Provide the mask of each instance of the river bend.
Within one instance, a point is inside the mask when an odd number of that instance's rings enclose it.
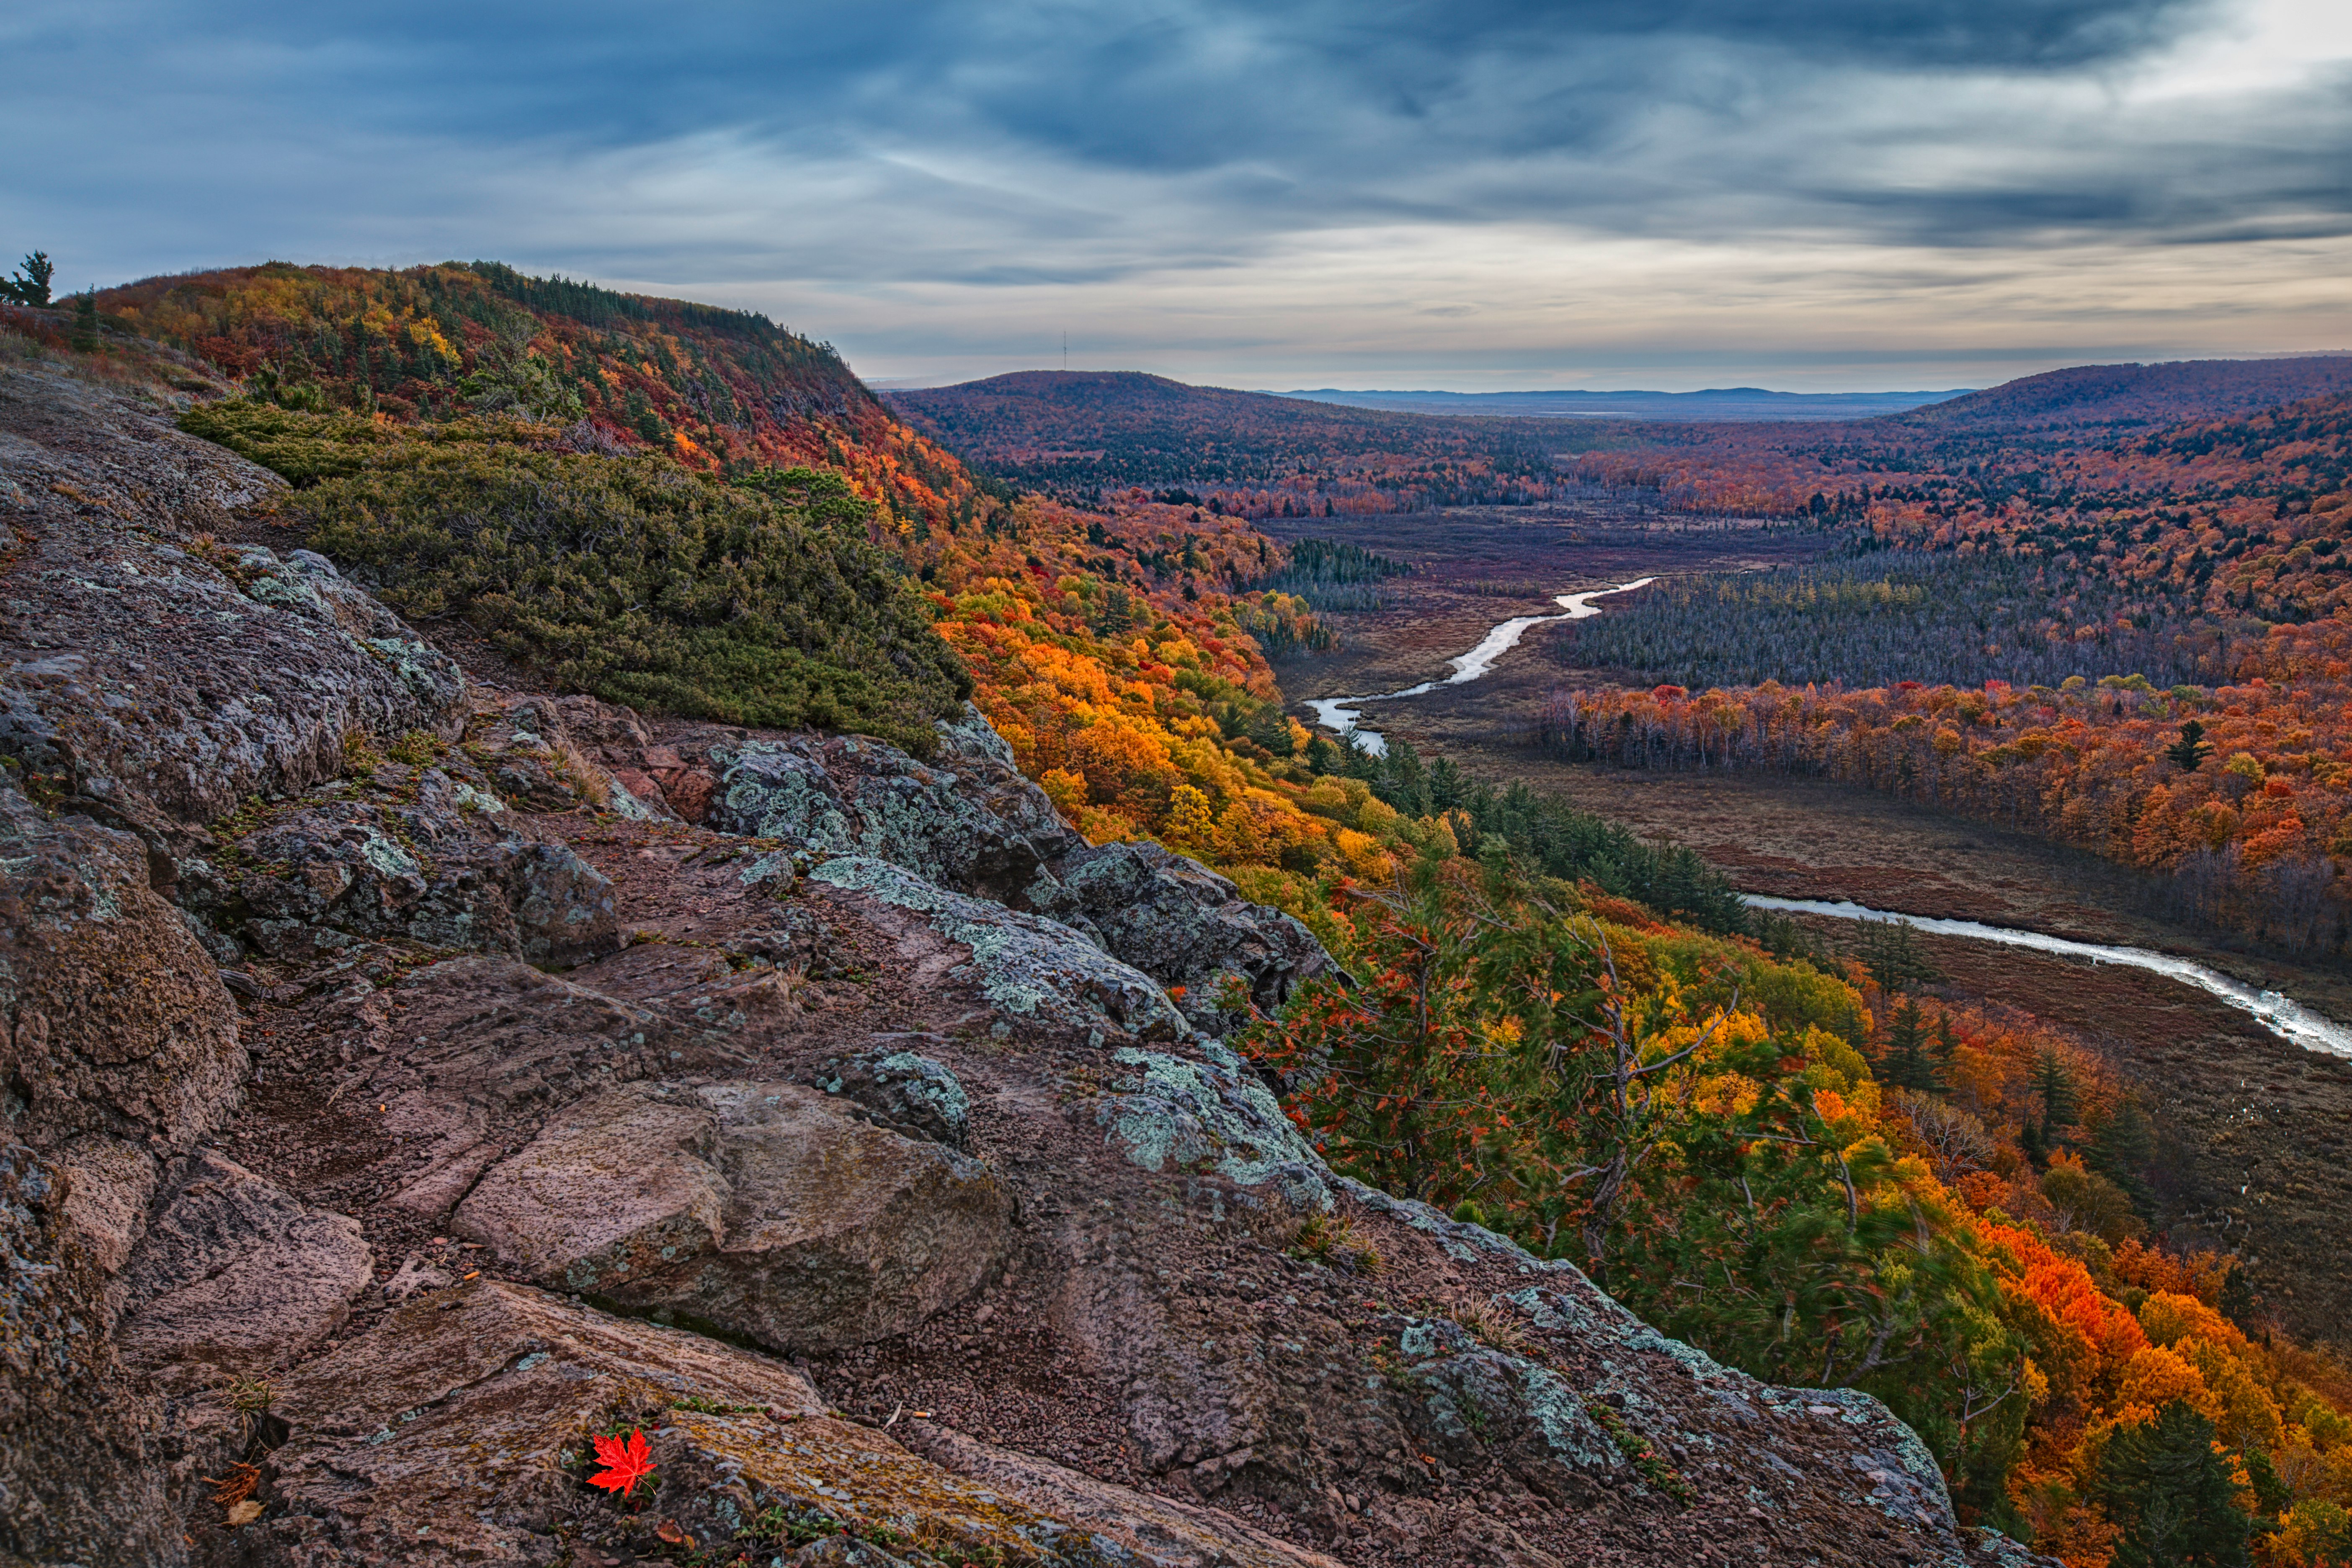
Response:
[[[1304,704],[1314,711],[1320,725],[1348,738],[1370,755],[1385,755],[1385,741],[1377,731],[1359,729],[1358,707],[1363,703],[1415,698],[1444,687],[1467,683],[1483,676],[1502,655],[1517,646],[1528,629],[1546,623],[1590,618],[1602,613],[1593,600],[1646,586],[1656,579],[1646,576],[1610,587],[1556,596],[1554,602],[1562,606],[1562,613],[1513,617],[1496,625],[1474,648],[1451,660],[1451,674],[1387,693],[1310,700]]]
[[[1751,908],[1850,919],[1904,922],[1925,933],[1992,942],[2063,956],[2144,969],[2191,985],[2248,1014],[2279,1037],[2315,1051],[2352,1058],[2352,1029],[2280,993],[2260,989],[2191,961],[2141,948],[2093,943],[1962,920],[1911,916],[1882,911],[1845,900],[1831,901],[1743,894],[1742,900]]]

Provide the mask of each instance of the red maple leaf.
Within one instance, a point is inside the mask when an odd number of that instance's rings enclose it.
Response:
[[[655,1468],[642,1429],[634,1429],[625,1443],[618,1438],[597,1435],[593,1439],[598,1461],[610,1468],[589,1478],[591,1484],[629,1497],[636,1481],[651,1474]]]

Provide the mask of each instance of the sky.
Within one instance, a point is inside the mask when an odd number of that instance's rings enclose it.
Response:
[[[476,258],[755,310],[835,346],[872,381],[926,384],[1066,363],[1244,387],[1893,390],[1976,386],[2066,363],[2352,350],[2352,5],[2343,0],[1503,0],[914,4],[332,3],[14,0],[0,9],[0,249],[49,251],[64,288],[268,259],[385,266]]]

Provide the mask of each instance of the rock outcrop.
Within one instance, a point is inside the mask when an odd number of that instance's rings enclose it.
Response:
[[[688,730],[656,746],[625,734],[597,748],[615,777],[669,791],[663,803],[677,815],[728,832],[787,845],[804,860],[884,861],[941,892],[984,899],[997,920],[1004,908],[1050,918],[1177,997],[1186,1027],[1223,1035],[1256,1009],[1277,1008],[1297,983],[1332,970],[1329,955],[1297,919],[1244,900],[1234,884],[1197,862],[1150,843],[1090,846],[1063,823],[1043,791],[1018,773],[1010,747],[969,704],[962,720],[940,724],[942,745],[930,763],[868,737],[749,737],[740,733]]]
[[[216,1154],[204,1153],[177,1163],[123,1279],[125,1309],[116,1341],[132,1363],[192,1363],[217,1373],[259,1373],[294,1359],[342,1321],[352,1304],[373,1281],[372,1256],[357,1220],[305,1205],[271,1183]]]
[[[540,1283],[665,1321],[687,1321],[783,1351],[862,1343],[908,1331],[976,1288],[1000,1259],[1009,1238],[1012,1205],[1004,1184],[968,1155],[852,1118],[816,1089],[786,1083],[731,1081],[677,1089],[661,1083],[618,1087],[567,1110],[524,1149],[489,1170],[457,1209],[451,1229],[490,1245],[495,1257]]]
[[[7,568],[12,592],[0,605],[0,751],[47,789],[89,799],[89,811],[175,852],[194,840],[192,830],[235,810],[248,795],[296,791],[342,773],[345,735],[447,730],[459,717],[464,683],[457,666],[311,552],[217,542],[238,509],[268,504],[285,486],[273,474],[176,428],[168,416],[57,374],[18,370],[0,378],[0,496],[21,552]]]
[[[1759,1384],[1646,1329],[1570,1268],[1330,1173],[1218,1032],[1330,963],[1304,929],[1181,856],[1078,840],[975,713],[947,726],[934,763],[865,740],[678,725],[579,698],[467,688],[447,658],[261,517],[275,482],[121,399],[40,371],[0,370],[0,503],[17,539],[1,620],[0,1089],[15,1141],[0,1158],[0,1553],[45,1563],[279,1568],[785,1561],[913,1568],[973,1562],[1270,1568],[1436,1560],[1532,1568],[1564,1563],[1976,1563],[1998,1553],[1956,1524],[1932,1459],[1874,1400]],[[656,1466],[625,1497],[592,1488],[594,1440],[639,1433]]]
[[[166,1564],[184,1561],[180,1521],[170,1503],[167,1456],[158,1439],[161,1405],[124,1370],[106,1328],[109,1272],[93,1259],[66,1210],[69,1179],[22,1143],[0,1144],[0,1563]]]

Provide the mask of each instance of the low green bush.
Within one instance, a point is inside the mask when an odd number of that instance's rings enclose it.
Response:
[[[488,421],[405,427],[243,403],[193,410],[184,425],[307,485],[291,502],[312,524],[307,542],[415,622],[459,617],[555,685],[646,709],[762,727],[812,726],[874,734],[925,755],[937,744],[930,721],[952,712],[971,683],[894,559],[864,537],[870,509],[838,475],[803,468],[767,473],[757,491],[692,472],[665,458],[594,457],[526,448]]]

